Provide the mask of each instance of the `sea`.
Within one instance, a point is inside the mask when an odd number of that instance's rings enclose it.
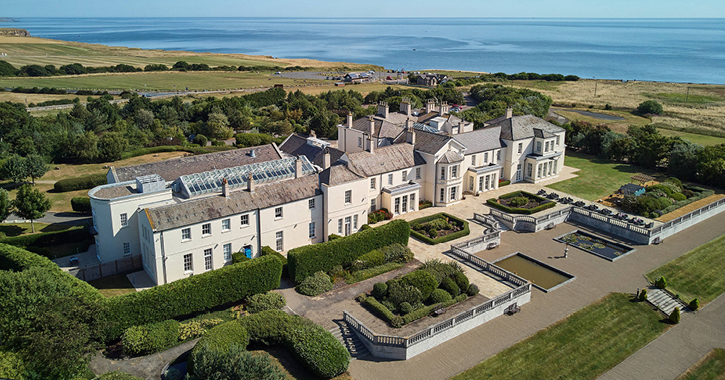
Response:
[[[512,73],[525,72],[573,74],[584,78],[725,84],[725,19],[602,19],[532,18],[21,18],[15,23],[3,23],[3,27],[25,28],[34,36],[54,39],[149,49],[180,50],[198,52],[235,53],[373,64],[396,70],[457,70]]]

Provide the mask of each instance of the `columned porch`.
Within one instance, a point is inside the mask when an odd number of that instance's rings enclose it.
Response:
[[[491,165],[475,167],[469,167],[465,176],[465,183],[464,187],[467,192],[473,194],[478,194],[487,191],[493,190],[498,188],[499,174],[501,170],[501,166],[497,164],[491,164]]]
[[[382,189],[382,206],[390,211],[394,215],[399,215],[414,211],[418,211],[418,202],[420,199],[420,189],[423,187],[419,184],[414,182],[407,183],[392,187],[387,187]]]

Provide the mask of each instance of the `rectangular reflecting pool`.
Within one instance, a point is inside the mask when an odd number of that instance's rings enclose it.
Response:
[[[522,253],[518,252],[503,258],[493,263],[497,266],[515,274],[531,282],[536,287],[545,292],[551,291],[569,281],[573,280],[575,276],[533,258]]]
[[[611,261],[618,259],[636,250],[635,249],[626,245],[614,242],[601,237],[578,230],[572,232],[559,237],[554,240],[571,245],[598,256]]]

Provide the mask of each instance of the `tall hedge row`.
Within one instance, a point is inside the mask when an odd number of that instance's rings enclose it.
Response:
[[[395,220],[385,225],[358,232],[349,236],[322,243],[299,247],[289,251],[287,259],[290,278],[299,283],[308,277],[319,271],[327,272],[338,264],[344,267],[349,265],[360,256],[373,250],[396,243],[407,246],[410,234],[410,227],[407,221],[401,220]]]
[[[60,180],[54,184],[54,190],[57,192],[65,192],[88,189],[91,189],[97,186],[108,184],[106,174],[92,174],[89,175]]]
[[[228,266],[139,292],[107,299],[109,327],[107,337],[111,339],[119,337],[126,328],[193,314],[217,306],[237,301],[254,294],[266,292],[279,287],[282,270],[282,263],[274,257],[263,257],[256,259]]]
[[[27,247],[31,246],[36,247],[48,247],[60,244],[80,242],[90,239],[91,235],[87,231],[85,227],[80,226],[78,227],[73,227],[66,230],[42,233],[31,234],[12,237],[8,237],[0,239],[0,244],[6,244],[21,247]]]
[[[75,197],[71,199],[71,206],[73,211],[90,214],[92,211],[92,209],[89,197]]]

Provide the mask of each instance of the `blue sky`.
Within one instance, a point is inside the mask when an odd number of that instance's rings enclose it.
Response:
[[[365,0],[361,1],[333,0],[306,1],[302,0],[135,0],[113,1],[109,0],[2,0],[3,4],[0,15],[6,17],[207,17],[426,17],[560,17],[583,18],[725,18],[725,0],[559,0],[459,0],[455,1],[425,0],[402,1],[396,0]]]

